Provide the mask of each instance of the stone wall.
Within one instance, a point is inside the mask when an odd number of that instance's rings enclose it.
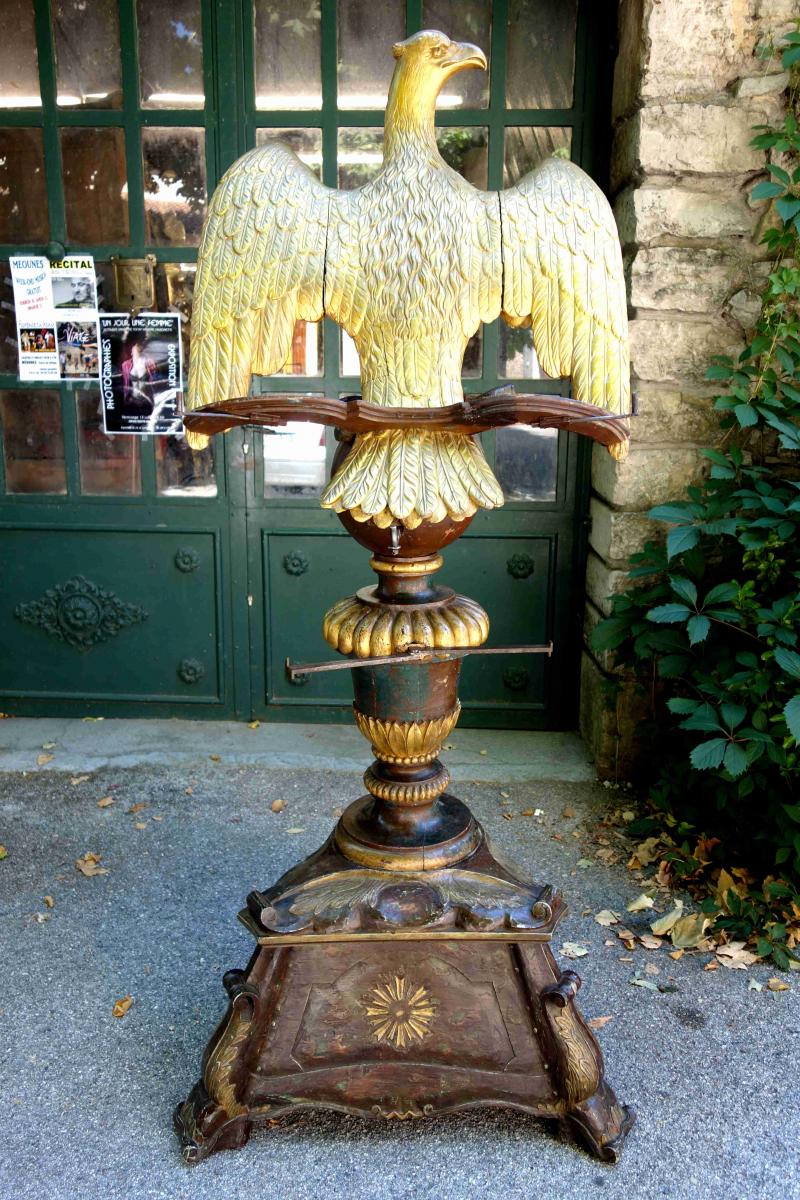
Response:
[[[632,371],[641,414],[634,422],[631,452],[624,463],[616,463],[601,446],[594,449],[585,636],[610,609],[611,597],[624,586],[626,560],[657,528],[645,516],[650,507],[679,497],[704,468],[700,450],[718,437],[711,390],[703,376],[713,354],[736,352],[759,310],[758,290],[768,268],[760,241],[766,206],[749,204],[748,191],[763,167],[763,154],[750,146],[752,127],[780,116],[788,80],[777,60],[756,57],[758,45],[783,31],[798,14],[798,0],[620,0],[619,55],[615,70],[611,186],[629,286]],[[593,654],[586,641],[582,662],[581,726],[602,777],[626,777],[635,762],[639,708],[634,687],[615,676],[608,656]]]

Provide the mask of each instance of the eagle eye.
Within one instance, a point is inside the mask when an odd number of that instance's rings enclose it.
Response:
[[[446,49],[444,45],[438,44],[432,48],[431,52],[431,56],[435,59],[440,59],[445,55]]]

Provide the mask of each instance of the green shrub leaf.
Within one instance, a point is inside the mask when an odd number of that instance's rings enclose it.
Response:
[[[657,623],[674,623],[684,621],[692,615],[692,610],[685,605],[671,603],[658,606],[652,609],[646,614],[648,619]]]
[[[715,738],[699,744],[691,752],[690,759],[693,766],[698,770],[714,769],[721,766],[729,743],[727,739],[721,738]]]
[[[783,710],[783,714],[791,735],[796,742],[800,743],[800,694],[789,701],[785,706]]]

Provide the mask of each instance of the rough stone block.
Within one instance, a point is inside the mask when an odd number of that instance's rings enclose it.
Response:
[[[740,67],[751,59],[759,34],[754,11],[758,6],[750,0],[662,0],[648,7],[646,19],[646,57],[643,64],[642,95],[646,100],[660,97],[672,99],[692,98],[721,92],[730,81],[741,73]]]
[[[586,580],[586,594],[606,617],[611,613],[613,596],[625,590],[627,582],[627,576],[624,570],[611,568],[596,555],[590,552],[587,559]]]
[[[584,652],[581,664],[580,731],[595,761],[595,767],[600,779],[623,780],[633,774],[641,749],[638,739],[639,724],[646,717],[646,698],[631,680],[612,680],[602,672],[589,653]]]
[[[655,244],[664,239],[718,239],[734,237],[750,237],[756,222],[736,181],[723,183],[718,180],[713,191],[696,190],[684,187],[643,186],[626,188],[618,197],[614,208],[622,244]]]
[[[638,447],[665,443],[690,444],[698,446],[712,446],[718,441],[720,434],[719,426],[720,414],[713,409],[713,397],[710,392],[704,395],[688,393],[644,384],[637,389],[639,415],[632,422],[634,444]]]
[[[789,85],[790,76],[788,71],[783,71],[776,74],[766,74],[762,73],[743,77],[737,80],[732,90],[735,96],[743,98],[766,95],[772,93],[782,93]]]
[[[663,527],[642,514],[614,510],[597,497],[592,497],[590,504],[590,525],[589,544],[599,557],[607,563],[624,569],[627,565],[631,555],[641,550],[647,540],[653,539]]]
[[[638,249],[630,265],[630,303],[634,308],[663,309],[680,312],[711,313],[721,308],[727,298],[749,278],[750,260],[744,253],[706,248],[654,247]]]
[[[724,322],[639,316],[630,322],[631,361],[634,373],[639,380],[669,383],[703,385],[706,372],[713,356],[739,353],[742,347],[741,337]]]
[[[595,446],[592,461],[592,486],[595,493],[613,507],[635,512],[645,512],[652,506],[680,498],[688,485],[698,480],[707,465],[695,447],[682,446],[638,449],[634,445],[623,463],[615,461],[603,447]]]

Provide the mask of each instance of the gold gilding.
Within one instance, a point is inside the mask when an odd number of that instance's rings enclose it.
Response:
[[[334,605],[325,615],[323,622],[323,635],[328,644],[343,654],[353,654],[360,658],[376,657],[404,651],[411,645],[434,649],[481,646],[486,640],[489,632],[489,618],[481,606],[469,597],[456,596],[449,602],[441,605],[380,606],[369,604],[357,596],[350,596]]]

